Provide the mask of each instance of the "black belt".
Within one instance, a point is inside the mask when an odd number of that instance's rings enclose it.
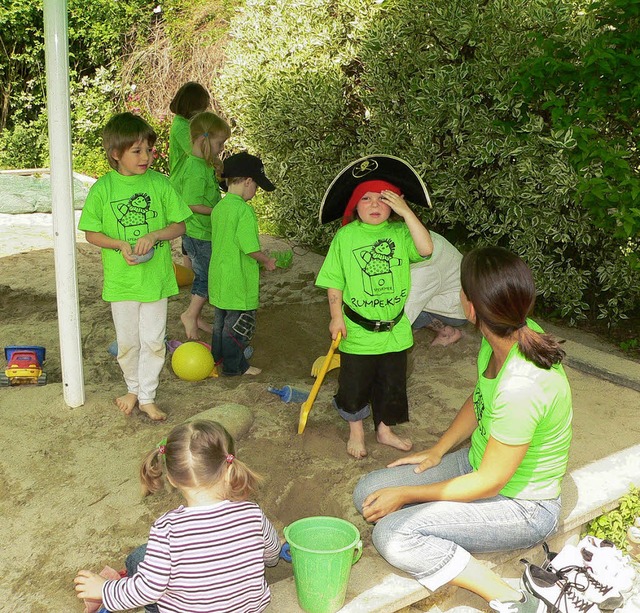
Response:
[[[382,332],[391,331],[395,325],[400,321],[404,313],[404,307],[394,319],[389,321],[379,320],[371,320],[363,317],[349,307],[347,304],[343,304],[344,314],[353,322],[370,331],[377,332]]]

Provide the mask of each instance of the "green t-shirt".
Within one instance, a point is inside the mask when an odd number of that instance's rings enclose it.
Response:
[[[191,152],[192,145],[190,131],[190,121],[180,115],[176,115],[171,125],[169,139],[169,171],[170,175],[174,173],[179,163],[185,159]]]
[[[366,224],[357,219],[343,227],[336,233],[317,278],[316,285],[323,288],[342,290],[343,302],[364,318],[372,320],[393,320],[404,307],[410,288],[410,263],[424,260],[416,248],[406,223],[386,221],[377,225]],[[405,350],[413,345],[411,326],[405,315],[389,332],[372,332],[344,317],[347,335],[340,343],[340,350],[347,353],[376,355]]]
[[[183,202],[165,175],[149,169],[143,175],[123,176],[113,169],[98,180],[90,189],[80,217],[79,229],[83,231],[100,232],[111,238],[128,241],[133,246],[139,238],[153,231],[160,230],[171,224],[183,221],[191,215],[191,211]],[[146,262],[129,266],[120,252],[113,249],[101,249],[104,271],[103,300],[108,301],[127,301],[152,302],[179,293],[172,264],[170,241],[161,241],[156,244],[154,256]]]
[[[238,195],[227,193],[212,210],[211,221],[212,233],[211,237],[212,251],[209,269],[209,302],[216,307],[227,310],[253,310],[259,307],[259,263],[247,254],[260,251],[257,219],[253,208]]]
[[[474,471],[479,468],[489,437],[508,445],[520,445],[528,443],[529,447],[519,467],[500,493],[508,497],[534,500],[551,499],[559,496],[561,482],[567,468],[568,452],[572,436],[572,407],[571,390],[562,365],[556,364],[549,370],[541,368],[529,361],[519,352],[517,344],[513,346],[496,379],[487,379],[484,375],[492,353],[489,343],[483,338],[478,358],[478,378],[473,399],[478,426],[472,435],[469,459]],[[534,321],[528,320],[529,327],[538,332],[543,331]]]
[[[203,205],[212,209],[221,198],[219,185],[215,175],[215,170],[202,158],[189,154],[177,168],[170,178],[171,182],[184,201],[188,205]],[[186,235],[199,240],[211,240],[211,216],[195,212],[186,221]]]

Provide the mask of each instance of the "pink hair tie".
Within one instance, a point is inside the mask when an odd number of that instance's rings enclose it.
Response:
[[[236,457],[232,454],[228,454],[227,456],[226,454],[226,462],[229,464],[231,464],[235,458]]]
[[[167,439],[166,437],[160,441],[157,446],[158,452],[159,455],[164,456],[166,453]]]

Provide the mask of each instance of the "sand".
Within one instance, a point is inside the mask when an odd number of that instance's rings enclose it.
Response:
[[[137,411],[127,418],[113,406],[113,398],[124,391],[120,369],[106,349],[115,338],[109,307],[102,301],[100,252],[90,244],[77,245],[86,395],[86,405],[70,410],[63,402],[52,249],[46,249],[0,258],[0,344],[40,344],[47,348],[46,369],[50,383],[42,387],[24,385],[0,390],[0,427],[3,433],[0,460],[0,538],[4,547],[0,562],[0,610],[10,612],[70,612],[83,610],[73,591],[73,578],[79,568],[99,570],[106,564],[120,570],[129,551],[145,541],[150,525],[157,516],[181,503],[178,493],[168,491],[143,499],[139,492],[138,467],[142,456],[180,422],[214,406],[230,423],[239,418],[238,456],[266,477],[258,501],[279,530],[300,517],[332,514],[353,521],[368,544],[371,528],[354,512],[350,492],[361,475],[394,460],[400,453],[376,443],[371,423],[366,423],[369,457],[359,462],[346,455],[347,426],[331,408],[330,400],[337,386],[337,370],[327,375],[302,436],[296,433],[300,405],[288,405],[266,390],[269,384],[311,388],[310,368],[314,359],[327,351],[330,343],[325,292],[314,287],[313,280],[323,258],[296,247],[292,268],[264,274],[253,363],[264,370],[258,377],[217,378],[189,384],[176,378],[168,361],[161,375],[158,402],[169,415],[167,423],[154,423]],[[432,444],[443,431],[474,386],[478,334],[468,326],[461,341],[448,349],[430,347],[431,332],[418,331],[410,358],[408,386],[411,421],[396,430],[412,437],[418,449]],[[638,442],[638,394],[568,368],[575,395],[575,439],[570,468]],[[179,317],[190,299],[187,288],[169,302],[168,338],[185,340]],[[283,562],[267,572],[270,583],[291,575],[291,566]],[[264,236],[264,243],[271,249],[285,249],[288,244]],[[613,424],[624,424],[613,435]],[[212,310],[205,308],[205,315],[211,320]],[[224,405],[242,405],[246,410]]]

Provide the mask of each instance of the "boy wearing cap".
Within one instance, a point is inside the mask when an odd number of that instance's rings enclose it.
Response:
[[[258,157],[243,152],[231,156],[224,161],[223,177],[227,185],[227,193],[218,203],[211,213],[212,239],[212,253],[209,268],[209,301],[215,308],[212,342],[212,353],[216,364],[224,375],[260,374],[261,370],[249,365],[245,352],[255,331],[256,313],[259,303],[259,268],[262,264],[267,271],[275,270],[275,260],[260,250],[257,218],[248,201],[255,196],[258,187],[271,192],[276,188],[266,177],[263,164]]]

